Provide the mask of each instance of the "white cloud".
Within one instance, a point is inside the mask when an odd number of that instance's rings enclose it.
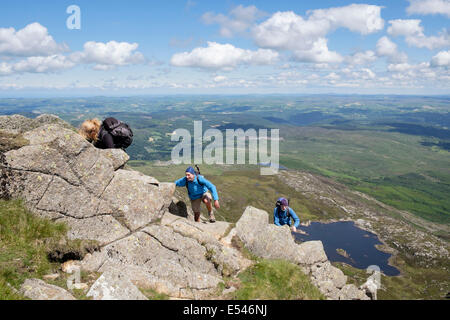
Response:
[[[424,15],[431,14],[441,14],[450,17],[450,0],[409,0],[410,4],[407,10],[407,14],[420,14]]]
[[[0,63],[0,75],[8,75],[12,73],[13,73],[12,65],[4,62]]]
[[[66,56],[62,55],[54,55],[45,57],[40,56],[34,57],[29,57],[23,60],[21,60],[15,63],[4,63],[0,64],[0,75],[9,75],[15,73],[52,73],[69,69],[74,67],[76,64],[69,60]]]
[[[448,67],[450,66],[450,50],[448,51],[442,51],[432,57],[431,64],[432,66],[437,67],[445,66]]]
[[[414,66],[411,65],[407,63],[400,63],[398,64],[389,64],[387,69],[391,72],[405,72],[414,69]]]
[[[13,28],[0,28],[0,54],[20,57],[35,56],[47,56],[69,50],[66,44],[57,44],[53,38],[48,33],[48,29],[36,22],[28,25],[22,29],[17,31]]]
[[[387,31],[389,35],[396,36],[404,36],[406,41],[409,45],[421,48],[427,48],[431,50],[436,48],[440,48],[445,47],[450,45],[450,37],[447,31],[445,31],[438,37],[434,36],[426,37],[423,32],[423,28],[420,24],[422,20],[414,19],[406,19],[408,20],[397,19],[388,21],[391,25]]]
[[[249,64],[266,65],[275,62],[278,58],[279,54],[275,51],[264,49],[259,49],[256,51],[246,50],[239,48],[237,48],[230,44],[221,44],[214,42],[208,42],[208,47],[198,47],[189,52],[178,53],[172,56],[171,61],[171,65],[182,67],[195,67],[216,69],[233,68],[240,64]]]
[[[363,68],[362,71],[362,78],[365,79],[373,79],[377,76],[376,75],[371,69],[367,68]]]
[[[383,57],[387,57],[391,62],[395,62],[399,63],[402,62],[406,62],[407,58],[407,57],[405,53],[399,53],[398,50],[397,45],[393,42],[388,38],[388,37],[384,36],[383,37],[379,39],[376,45],[376,52],[378,56]]]
[[[352,65],[364,65],[368,63],[374,62],[377,58],[377,57],[374,51],[368,50],[364,52],[357,52],[351,56],[346,57],[347,64],[348,63]]]
[[[258,9],[254,5],[246,7],[239,5],[231,10],[228,16],[221,14],[215,14],[211,12],[205,13],[202,17],[203,22],[207,24],[219,24],[221,28],[220,29],[220,34],[225,37],[231,37],[237,33],[243,33],[249,29],[253,25],[256,20],[261,18],[265,16],[266,14]]]
[[[214,82],[219,83],[217,82],[222,82],[228,79],[227,78],[227,77],[219,75],[213,78]]]
[[[341,62],[343,59],[339,54],[328,50],[326,36],[330,32],[338,28],[345,28],[364,35],[382,30],[384,25],[384,21],[380,15],[381,7],[377,6],[360,4],[353,4],[348,6],[335,8],[323,9],[308,11],[308,17],[306,18],[296,14],[292,11],[282,12],[277,12],[268,19],[252,29],[252,33],[256,44],[261,47],[279,50],[286,50],[293,51],[296,59],[301,61],[316,62]]]
[[[327,39],[323,38],[319,38],[316,42],[314,42],[311,49],[305,50],[298,50],[294,51],[294,56],[295,60],[303,62],[326,63],[338,63],[343,61],[343,57],[338,53],[333,51],[329,51],[327,44]]]
[[[340,76],[334,72],[331,73],[324,77],[325,79],[332,80],[339,80],[340,78]]]
[[[84,50],[81,52],[75,52],[70,56],[73,61],[78,63],[95,64],[94,69],[97,70],[108,70],[118,66],[122,66],[132,64],[137,64],[144,63],[145,59],[141,52],[134,52],[138,47],[137,43],[120,42],[112,41],[106,43],[90,41],[84,44]]]
[[[382,30],[384,26],[384,21],[380,15],[382,7],[373,5],[359,4],[353,4],[343,7],[338,7],[326,9],[321,9],[310,11],[310,20],[323,21],[328,21],[332,29],[341,27],[349,29],[351,31],[359,33],[364,35],[376,32]]]

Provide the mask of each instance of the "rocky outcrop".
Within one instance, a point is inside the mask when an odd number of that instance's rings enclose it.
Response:
[[[0,130],[6,132],[15,134],[20,133],[26,132],[41,126],[45,124],[56,124],[65,128],[69,129],[73,129],[71,125],[61,119],[55,115],[43,114],[33,119],[31,119],[20,115],[0,116]]]
[[[305,273],[309,274],[312,281],[327,298],[336,300],[369,299],[366,295],[364,290],[360,290],[353,285],[346,285],[347,278],[341,270],[331,265],[327,258],[321,241],[310,241],[299,244],[295,242],[288,226],[279,227],[269,223],[269,216],[267,212],[253,207],[247,207],[241,218],[236,225],[236,234],[244,243],[246,247],[254,254],[261,257],[275,259],[283,259],[299,265]]]
[[[121,150],[101,150],[94,147],[78,134],[57,124],[47,124],[23,133],[23,137],[29,141],[29,145],[5,153],[6,166],[15,174],[11,184],[11,196],[23,198],[30,210],[38,215],[54,220],[66,222],[70,227],[69,238],[96,240],[103,245],[124,237],[134,231],[160,218],[169,205],[175,186],[171,183],[159,183],[156,179],[144,175],[138,172],[121,169],[130,157]]]
[[[85,255],[82,261],[65,263],[62,268],[65,273],[77,269],[102,274],[88,290],[87,296],[96,299],[147,299],[139,289],[153,289],[172,298],[204,299],[212,297],[219,284],[224,283],[223,277],[235,276],[253,263],[231,244],[237,236],[253,254],[264,258],[288,260],[300,266],[311,278],[313,283],[330,299],[363,299],[367,298],[359,288],[346,284],[347,279],[341,271],[330,264],[319,240],[296,244],[288,227],[269,226],[267,212],[248,206],[234,229],[229,223],[219,221],[214,224],[194,222],[184,203],[174,198],[175,185],[171,183],[161,183],[156,178],[124,168],[129,156],[121,150],[100,150],[95,148],[60,119],[49,115],[43,115],[33,120],[18,116],[0,117],[0,123],[3,130],[21,134],[28,144],[3,154],[1,166],[10,173],[1,179],[7,179],[8,192],[12,197],[24,199],[26,205],[34,214],[56,221],[64,222],[69,226],[68,239],[95,240],[98,244],[97,250]],[[22,292],[31,299],[73,299],[71,295],[60,288],[49,285],[40,280],[33,279],[25,281]]]

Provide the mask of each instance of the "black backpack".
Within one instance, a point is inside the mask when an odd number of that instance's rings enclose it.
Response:
[[[115,146],[118,148],[125,149],[131,145],[133,141],[133,133],[129,125],[114,118],[110,117],[111,118],[106,118],[103,122],[103,126],[105,130],[113,136]]]

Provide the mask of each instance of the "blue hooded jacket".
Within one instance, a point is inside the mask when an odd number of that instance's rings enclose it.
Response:
[[[174,182],[177,187],[185,187],[187,182],[188,184],[188,193],[191,200],[195,200],[201,198],[205,192],[209,190],[212,194],[213,200],[219,200],[218,194],[215,186],[209,181],[201,175],[197,175],[193,182],[188,182],[186,177],[184,177]]]
[[[294,221],[294,225],[297,229],[300,223],[300,220],[293,209],[289,207],[288,206],[290,218],[287,214],[287,210],[282,211],[280,207],[275,207],[274,212],[274,224],[280,226],[287,224],[291,227],[291,221],[290,217],[291,217],[292,217]]]

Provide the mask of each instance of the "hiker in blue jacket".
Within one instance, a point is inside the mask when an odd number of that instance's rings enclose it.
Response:
[[[215,186],[201,175],[200,176],[200,172],[196,172],[193,167],[188,167],[185,173],[185,177],[175,181],[176,187],[187,187],[188,194],[189,196],[194,214],[194,218],[196,222],[200,222],[200,211],[201,203],[204,202],[208,210],[210,222],[213,223],[216,221],[213,211],[212,204],[212,200],[214,200],[214,205],[216,209],[220,209],[218,193]],[[211,191],[211,193],[207,191]]]
[[[288,206],[288,200],[284,198],[279,198],[276,203],[276,206],[274,210],[274,224],[280,226],[287,224],[290,226],[292,231],[296,232],[298,227],[300,223],[300,220],[293,209]],[[291,217],[294,221],[294,225],[292,227],[292,224]]]

